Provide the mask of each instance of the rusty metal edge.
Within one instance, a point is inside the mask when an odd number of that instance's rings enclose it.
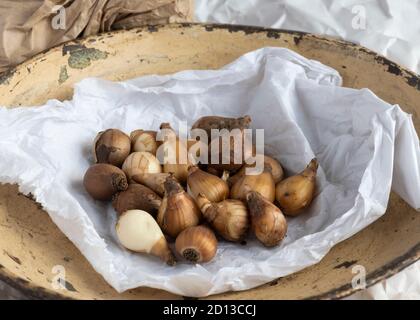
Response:
[[[243,32],[247,35],[255,33],[265,33],[268,38],[280,38],[281,34],[291,34],[295,36],[294,41],[297,46],[304,36],[309,36],[317,38],[318,40],[331,41],[339,45],[349,46],[376,57],[376,62],[389,67],[387,71],[399,76],[406,76],[407,84],[413,87],[417,86],[420,91],[420,76],[371,50],[350,42],[329,37],[298,31],[250,26],[240,25],[216,24],[184,23],[148,26],[130,29],[131,31],[142,32],[157,32],[162,28],[186,28],[194,26],[200,26],[209,32],[220,29],[232,32]],[[60,293],[46,288],[31,284],[29,281],[16,276],[0,265],[0,279],[12,287],[22,292],[29,297],[35,299],[62,300],[72,300],[72,298],[67,297]],[[366,287],[369,287],[377,283],[394,275],[420,259],[420,243],[419,243],[406,253],[371,273],[366,278]],[[105,34],[115,34],[127,31],[128,30],[118,30],[81,39],[73,40],[40,53],[32,58],[17,66],[11,68],[9,72],[16,72],[27,64],[40,59],[48,53],[52,51],[60,50],[69,43],[79,43],[98,38]],[[360,290],[353,289],[350,283],[335,289],[325,292],[327,293],[305,298],[309,300],[327,300],[344,298]]]

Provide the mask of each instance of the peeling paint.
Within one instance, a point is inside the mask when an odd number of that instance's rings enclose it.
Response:
[[[298,35],[294,36],[293,40],[294,40],[295,45],[298,46],[300,42],[303,38],[303,34]]]
[[[102,59],[106,59],[109,53],[93,48],[87,48],[86,46],[79,44],[67,44],[69,45],[64,45],[62,50],[63,56],[69,53],[70,55],[68,59],[68,64],[70,68],[79,69],[83,69],[90,66],[91,62],[97,60]]]
[[[357,263],[357,260],[353,260],[349,261],[346,261],[334,267],[334,269],[346,268],[346,269]]]
[[[74,292],[78,292],[71,283],[66,280],[62,279],[60,279],[60,281],[65,287],[68,291]]]
[[[410,86],[415,88],[420,91],[420,77],[416,75],[413,74],[413,75],[406,77],[407,82]]]
[[[6,255],[12,260],[16,263],[20,265],[22,264],[21,260],[19,258],[12,255],[8,252],[5,250],[3,250],[3,253]]]
[[[11,78],[12,78],[16,71],[17,70],[13,68],[0,74],[0,85],[8,85]]]
[[[280,37],[280,33],[272,30],[271,30],[267,32],[267,37],[270,38],[279,39]]]
[[[397,76],[404,76],[408,85],[420,91],[420,77],[417,75],[411,72],[404,69],[396,63],[389,60],[388,59],[381,56],[376,56],[375,59],[376,62],[383,65],[387,67],[387,72],[388,72]],[[363,52],[367,52],[364,48]],[[362,51],[362,50],[363,48],[358,49]]]
[[[383,57],[379,56],[375,57],[375,59],[376,61],[388,67],[387,71],[392,74],[399,76],[402,74],[402,71],[400,67],[395,63]]]
[[[61,84],[63,83],[69,78],[66,66],[64,65],[65,66],[61,66],[59,76],[58,83]]]
[[[91,61],[102,59],[106,59],[108,55],[108,53],[92,48],[85,48],[87,49],[82,49],[71,52],[69,57],[68,62],[69,67],[76,69],[83,69],[91,65]]]
[[[294,35],[299,38],[299,42],[303,36],[307,34],[307,33],[299,31],[279,29],[263,28],[259,27],[239,25],[221,24],[208,24],[206,25],[202,25],[206,31],[211,32],[217,29],[226,30],[231,33],[236,32],[243,32],[247,35],[258,33],[267,32],[267,37],[276,39],[280,38],[282,33],[287,34]],[[185,28],[194,26],[194,24],[186,23],[181,23],[179,27]]]
[[[406,77],[408,85],[412,86],[413,87],[417,86],[419,83],[420,82],[418,77],[414,76],[410,76],[412,77]]]
[[[152,33],[153,32],[157,32],[158,30],[158,26],[154,25],[149,25],[148,27],[148,31]]]
[[[62,50],[62,54],[64,57],[67,53],[71,53],[70,54],[75,51],[79,50],[86,49],[86,46],[79,44],[64,44]]]

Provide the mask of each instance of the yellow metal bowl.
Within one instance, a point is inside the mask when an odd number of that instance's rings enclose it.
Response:
[[[65,44],[33,58],[0,77],[0,106],[23,106],[44,104],[48,99],[72,99],[73,84],[89,76],[101,77],[112,80],[124,80],[148,74],[165,74],[187,69],[216,69],[232,61],[247,52],[266,46],[285,47],[337,69],[343,77],[345,86],[356,88],[369,88],[389,103],[398,104],[407,112],[412,114],[416,130],[420,133],[420,80],[418,76],[364,48],[350,43],[304,33],[240,26],[219,25],[179,24],[108,33]],[[0,278],[33,298],[110,299],[149,299],[182,298],[163,291],[146,288],[140,288],[119,294],[108,285],[101,276],[97,274],[73,244],[61,233],[48,216],[36,202],[19,193],[16,185],[1,185],[0,193]],[[351,285],[353,265],[363,265],[366,269],[366,279],[369,286],[402,270],[420,257],[420,215],[396,195],[392,193],[386,215],[356,235],[334,247],[320,263],[289,276],[251,290],[217,295],[210,298],[266,299],[341,298],[355,291]],[[64,266],[66,271],[66,290],[54,290],[52,284],[56,276],[53,268],[56,264]]]

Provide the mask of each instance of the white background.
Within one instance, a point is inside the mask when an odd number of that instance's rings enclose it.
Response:
[[[414,0],[399,1],[393,0],[350,0],[342,1],[320,0],[196,0],[196,19],[201,22],[210,22],[249,25],[295,30],[327,35],[358,43],[383,55],[395,61],[417,73],[420,73],[420,0]],[[420,261],[399,274],[362,292],[355,294],[350,298],[379,299],[420,299]]]
[[[319,0],[196,0],[196,20],[204,22],[213,22],[262,26],[267,27],[289,29],[330,35],[357,43],[376,51],[401,64],[415,72],[420,73],[420,0],[414,0],[399,1],[393,0],[349,0],[343,1]],[[398,299],[420,299],[420,261],[397,275],[360,293],[352,296],[352,298]],[[0,298],[23,298],[19,293],[0,282]]]

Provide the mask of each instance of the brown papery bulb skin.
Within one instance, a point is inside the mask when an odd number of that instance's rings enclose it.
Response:
[[[272,247],[277,245],[282,241],[286,234],[287,230],[287,221],[279,208],[270,202],[268,201],[257,192],[252,191],[247,194],[247,202],[251,218],[252,229],[257,239],[264,245],[268,247]]]
[[[276,184],[281,181],[284,177],[284,173],[283,169],[281,165],[277,160],[273,158],[268,156],[264,156],[264,164],[267,169],[267,167],[269,168],[274,180],[274,181]]]
[[[122,169],[126,174],[129,179],[131,179],[133,175],[139,174],[150,173],[161,173],[162,167],[158,159],[152,154],[148,152],[133,152],[126,158],[122,166]]]
[[[228,172],[230,171],[225,171],[221,170],[223,171],[217,169],[213,167],[207,167],[207,173],[220,177],[221,177],[224,172]]]
[[[139,129],[139,130],[132,131],[130,135],[132,146],[132,148],[131,146],[133,152],[141,152],[141,151],[153,153],[151,154],[156,155],[158,144],[156,140],[157,133],[156,131],[144,130]]]
[[[162,237],[152,248],[150,253],[160,258],[168,264],[166,265],[173,266],[176,264],[176,260],[169,248],[168,244],[165,237]]]
[[[259,193],[269,201],[274,203],[275,197],[275,185],[274,180],[269,168],[266,168],[263,173],[256,175],[245,175],[240,178],[231,188],[231,198],[246,201],[246,196],[249,191],[255,191]]]
[[[184,184],[186,182],[188,174],[188,168],[191,163],[188,158],[188,151],[187,142],[183,143],[180,140],[177,136],[175,131],[171,127],[169,123],[162,123],[160,127],[161,130],[168,130],[170,134],[166,135],[169,140],[162,143],[161,148],[167,152],[172,151],[168,154],[175,154],[175,158],[174,161],[165,161],[168,159],[166,155],[163,155],[163,172],[168,173],[172,173],[179,182]]]
[[[136,209],[145,211],[152,215],[156,215],[162,203],[162,199],[153,191],[147,187],[140,184],[130,184],[127,189],[127,190],[120,192],[113,197],[112,205],[118,214],[121,214],[126,211]]]
[[[216,253],[217,249],[218,242],[215,235],[212,230],[204,226],[196,226],[194,227],[190,227],[184,230],[180,233],[176,239],[175,246],[177,253],[189,262],[196,263],[208,262],[213,259]]]
[[[239,200],[228,199],[218,203],[211,203],[203,194],[199,194],[197,198],[197,203],[203,215],[217,233],[221,235],[225,239],[229,241],[238,242],[244,239],[248,231],[250,223],[247,208],[243,202]]]
[[[264,155],[264,164],[265,168],[269,168],[274,180],[275,184],[276,184],[281,181],[284,177],[284,172],[282,167],[279,162],[275,159],[271,157]],[[229,176],[228,182],[230,186],[234,185],[235,183],[245,175],[246,175],[246,169],[255,167],[255,164],[245,164],[236,174],[230,177]]]
[[[310,205],[314,196],[316,185],[316,176],[318,167],[318,163],[316,159],[312,159],[307,168],[297,175],[292,176],[278,183],[276,187],[276,199],[284,213],[291,216],[296,216],[303,212],[301,211]]]
[[[212,202],[219,202],[225,200],[229,195],[229,188],[227,183],[222,179],[218,177],[208,173],[200,169],[196,166],[190,166],[188,172],[187,184],[189,193],[195,199],[197,198],[198,194],[202,193]]]
[[[182,187],[176,180],[174,177],[170,176],[166,180],[164,184],[165,190],[165,194],[157,217],[157,221],[163,232],[172,237],[175,238],[180,232],[189,227],[198,225],[201,218],[201,213],[194,200]]]
[[[211,137],[211,130],[214,129],[220,130],[225,129],[229,130],[238,129],[249,129],[251,121],[251,116],[246,115],[246,116],[238,118],[232,118],[217,116],[205,116],[200,118],[193,124],[192,129],[202,129],[206,131],[209,138]]]
[[[117,129],[109,129],[99,133],[95,139],[94,146],[94,158],[96,163],[106,163],[111,164],[115,166],[120,167],[124,161],[130,153],[131,147],[131,141],[129,137],[123,132]]]
[[[103,201],[110,200],[115,193],[126,190],[128,186],[128,183],[125,175],[123,171],[117,167],[109,164],[102,164],[96,164],[90,167],[87,171],[84,176],[83,183],[86,190],[90,195],[94,199]]]
[[[233,133],[227,138],[221,137],[213,139],[210,143],[208,148],[209,156],[208,163],[208,167],[214,169],[218,171],[222,171],[226,170],[232,172],[239,170],[244,164],[246,155],[255,155],[255,146],[247,143],[245,143],[244,132],[240,130],[240,132]],[[242,141],[241,152],[239,159],[235,159],[235,141]],[[218,161],[213,161],[212,156],[215,152],[215,156]],[[224,150],[229,150],[229,153],[222,151]]]
[[[248,150],[244,150],[249,145],[244,143],[244,130],[250,128],[251,118],[247,114],[246,116],[238,118],[232,118],[217,116],[206,116],[199,119],[193,124],[192,129],[201,129],[206,131],[208,139],[212,139],[211,130],[221,130],[226,129],[232,134],[228,137],[224,138],[221,137],[213,139],[209,144],[209,167],[219,171],[227,170],[230,171],[235,171],[241,168],[247,155],[251,152],[254,154],[252,147]],[[242,154],[239,163],[234,162],[235,149],[234,151],[235,141],[242,141]],[[215,163],[212,160],[211,154],[216,152],[219,150],[217,157],[219,162]],[[226,147],[230,150],[229,154],[223,154],[222,150]],[[235,134],[233,130],[239,131],[239,135]]]
[[[163,196],[165,191],[164,187],[164,183],[167,178],[172,174],[168,173],[145,173],[143,174],[136,174],[132,176],[132,180],[138,183],[146,186],[156,192],[158,195]]]

